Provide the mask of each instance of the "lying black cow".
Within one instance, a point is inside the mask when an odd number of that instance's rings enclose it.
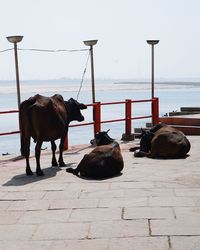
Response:
[[[36,165],[36,174],[39,176],[45,175],[41,169],[40,164],[40,158],[41,148],[43,141],[51,141],[52,157],[52,166],[58,166],[58,164],[55,155],[56,147],[55,140],[60,138],[59,153],[59,166],[64,166],[65,164],[63,158],[64,140],[67,134],[68,130],[69,123],[74,120],[83,121],[84,119],[80,111],[80,110],[88,108],[83,104],[79,103],[72,98],[65,102],[61,95],[57,94],[51,97],[45,97],[40,95],[36,95],[21,103],[19,112],[20,116],[21,132],[21,151],[22,155],[26,157],[26,175],[33,175],[33,172],[31,170],[29,161],[30,149],[30,138],[32,137],[36,143],[35,149]]]
[[[134,153],[135,158],[136,157],[141,157],[146,156],[150,158],[182,158],[186,157],[186,156],[189,151],[191,146],[190,143],[184,134],[180,131],[179,130],[167,125],[163,124],[158,124],[152,128],[148,131],[143,131],[142,136],[140,142],[140,149]]]
[[[88,154],[85,155],[79,164],[76,169],[70,168],[69,167],[66,171],[74,174],[77,175],[80,173],[81,176],[97,179],[100,179],[112,177],[118,174],[123,170],[124,164],[119,144],[107,135],[108,130],[107,132],[101,132],[97,133],[95,137],[96,143],[98,146]],[[101,145],[105,143],[108,145]]]

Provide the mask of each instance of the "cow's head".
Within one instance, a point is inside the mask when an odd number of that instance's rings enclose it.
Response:
[[[65,103],[66,107],[69,114],[69,121],[73,121],[75,120],[80,122],[84,120],[84,116],[81,114],[81,110],[86,109],[87,109],[87,106],[81,103],[80,103],[72,98],[71,98],[66,102]]]
[[[97,146],[110,144],[111,143],[115,140],[108,135],[109,130],[108,130],[106,131],[99,132],[95,134],[95,139],[93,140],[91,140],[91,144],[95,145],[96,144]]]
[[[150,131],[142,131],[142,136],[140,142],[140,151],[148,153],[151,149],[151,142],[154,135],[155,134]]]
[[[154,133],[160,129],[161,128],[167,125],[163,123],[159,123],[157,124],[150,129],[149,131],[153,133]]]

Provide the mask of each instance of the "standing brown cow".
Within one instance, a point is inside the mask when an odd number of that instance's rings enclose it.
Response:
[[[56,147],[55,140],[60,138],[59,153],[59,166],[64,166],[65,164],[63,158],[64,140],[68,132],[68,127],[70,122],[74,120],[81,121],[85,120],[80,110],[88,108],[83,104],[79,103],[72,98],[67,101],[64,101],[63,97],[57,94],[51,97],[46,97],[38,94],[21,103],[19,112],[20,116],[21,130],[21,151],[22,155],[26,157],[26,175],[33,175],[33,172],[31,170],[29,161],[30,149],[30,138],[32,137],[36,143],[35,149],[36,165],[36,174],[39,176],[45,175],[41,169],[40,164],[40,158],[41,148],[43,141],[51,141],[52,157],[52,166],[58,166],[58,164],[55,155]]]

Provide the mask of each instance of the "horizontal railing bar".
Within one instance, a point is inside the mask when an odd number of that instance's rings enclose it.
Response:
[[[118,119],[112,120],[101,121],[102,125],[104,123],[109,123],[116,122],[125,121],[127,119],[123,118],[122,119]]]
[[[0,111],[0,114],[5,114],[14,113],[18,113],[20,111],[18,110],[12,110],[8,111]]]
[[[94,123],[95,122],[91,122],[89,123],[85,123],[77,124],[69,125],[69,127],[75,127],[84,126],[93,125]]]
[[[20,133],[20,131],[10,131],[12,132],[8,132],[0,133],[0,136],[8,135]]]
[[[131,100],[131,103],[135,103],[148,102],[152,102],[154,100],[152,99],[146,99],[142,100]]]
[[[132,117],[131,120],[142,119],[149,118],[153,117],[151,115],[150,116],[146,116],[136,117]]]
[[[106,105],[120,104],[125,104],[127,102],[123,101],[118,101],[120,102],[110,102],[100,103],[101,106]]]

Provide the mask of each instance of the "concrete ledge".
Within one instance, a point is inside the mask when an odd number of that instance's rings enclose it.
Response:
[[[159,118],[159,121],[166,124],[170,125],[177,128],[182,131],[185,135],[200,135],[200,115],[187,115],[183,116],[180,116],[162,117]]]

